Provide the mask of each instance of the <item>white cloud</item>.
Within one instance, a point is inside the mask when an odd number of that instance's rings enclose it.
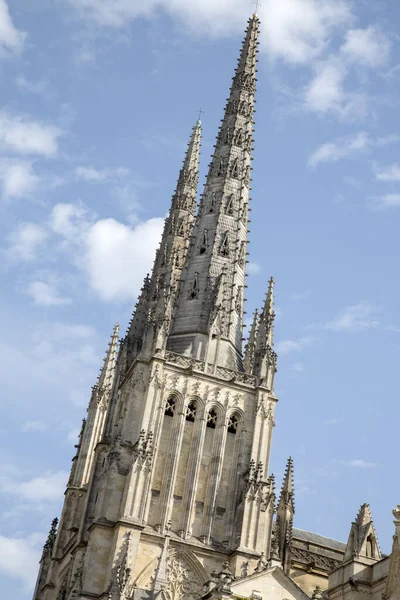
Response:
[[[292,369],[294,372],[299,374],[304,372],[305,371],[305,367],[304,363],[300,362],[299,362],[292,364]]]
[[[28,286],[26,292],[34,301],[36,305],[47,306],[58,306],[72,303],[71,299],[60,295],[59,291],[51,284],[43,281],[33,281]]]
[[[316,338],[312,336],[304,337],[295,340],[284,340],[277,343],[275,349],[279,356],[285,356],[291,353],[296,352],[301,352],[306,348],[312,345],[316,342]]]
[[[315,76],[306,90],[305,95],[305,100],[307,108],[316,112],[324,113],[332,109],[337,109],[342,106],[344,95],[343,83],[346,77],[346,71],[343,65],[328,63],[320,65],[320,66]]]
[[[18,537],[10,537],[0,536],[0,571],[3,575],[20,581],[27,592],[31,592],[36,580],[38,569],[38,563],[40,556],[40,547],[37,543],[35,537],[37,537],[32,535],[26,538]]]
[[[259,274],[261,270],[261,266],[257,263],[253,261],[251,261],[247,266],[247,273],[250,275],[255,275]]]
[[[370,26],[365,29],[357,29],[349,30],[346,34],[344,43],[341,49],[342,53],[348,61],[359,64],[366,67],[377,68],[386,64],[390,55],[390,42],[384,33],[378,27]]]
[[[31,162],[23,160],[0,159],[0,180],[2,184],[2,189],[3,195],[6,199],[27,197],[34,193],[41,181],[41,178],[37,175],[35,173]]]
[[[390,182],[396,182],[400,181],[400,163],[396,163],[386,167],[377,168],[375,172],[375,176],[377,180],[381,181]]]
[[[91,284],[104,300],[128,300],[136,297],[146,270],[151,267],[156,246],[159,242],[164,222],[162,218],[155,218],[139,224],[132,228],[125,225],[113,219],[103,219],[96,222],[88,232],[86,240],[86,257],[85,262]]]
[[[352,18],[350,3],[344,0],[266,0],[258,10],[262,23],[261,38],[262,44],[270,57],[281,58],[291,63],[299,64],[308,62],[323,52],[330,41],[331,34],[337,29],[351,22]],[[190,29],[211,35],[238,32],[242,29],[249,12],[246,6],[239,0],[221,0],[217,2],[206,0],[200,3],[194,0],[149,0],[145,3],[135,0],[116,0],[112,2],[105,0],[66,0],[82,15],[103,27],[122,27],[138,17],[151,17],[161,8],[180,21],[184,21]]]
[[[82,237],[91,225],[92,218],[89,214],[89,212],[82,204],[62,203],[54,205],[49,218],[49,226],[54,232],[71,242],[78,243],[82,241]]]
[[[45,157],[52,157],[56,155],[58,150],[58,142],[62,132],[59,128],[37,121],[35,121],[24,115],[13,114],[3,109],[0,112],[0,147],[19,154],[38,155]]]
[[[18,88],[22,91],[26,91],[33,94],[38,95],[46,96],[49,91],[49,84],[47,80],[43,80],[33,81],[26,79],[25,75],[21,75],[16,78],[15,82]]]
[[[333,331],[354,333],[379,327],[380,325],[379,315],[380,311],[377,307],[363,303],[359,303],[359,304],[345,308],[332,320],[325,324],[325,328]]]
[[[356,459],[348,461],[343,461],[343,465],[344,464],[351,467],[358,468],[373,468],[377,465],[375,463],[366,461],[363,459]]]
[[[67,483],[69,475],[66,471],[59,471],[57,472],[47,472],[42,475],[27,481],[18,483],[13,482],[16,487],[14,494],[27,500],[33,503],[58,501],[61,498]]]
[[[47,231],[41,226],[34,223],[22,223],[9,237],[8,239],[10,243],[9,250],[9,255],[23,261],[31,261],[37,258],[38,253],[45,243],[48,237]]]
[[[335,162],[339,160],[353,157],[365,152],[371,148],[372,142],[369,136],[366,132],[360,132],[354,135],[338,138],[335,141],[326,143],[317,148],[308,158],[308,166],[315,167],[324,162]]]
[[[6,0],[0,0],[0,57],[10,52],[18,53],[22,50],[26,35],[24,32],[18,30],[13,23]]]
[[[372,209],[377,210],[387,210],[400,208],[400,194],[396,193],[390,193],[385,195],[374,198],[370,205]]]
[[[80,166],[75,169],[75,175],[78,180],[82,180],[91,183],[102,183],[113,179],[117,179],[125,176],[129,174],[129,170],[121,167],[113,169],[109,168],[102,169],[100,170],[93,167]]]
[[[265,7],[259,10],[263,24],[262,28],[265,32],[267,50],[274,55],[281,57],[292,63],[305,63],[317,57],[326,47],[329,43],[332,32],[337,28],[349,23],[352,17],[349,3],[342,0],[337,1],[325,0],[270,0],[264,3]]]
[[[25,432],[35,431],[36,432],[43,432],[47,430],[48,428],[47,424],[42,421],[36,420],[31,420],[33,421],[28,421],[24,422],[21,428],[22,431]]]

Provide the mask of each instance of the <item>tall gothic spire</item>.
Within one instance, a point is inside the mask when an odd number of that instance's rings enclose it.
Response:
[[[257,15],[253,15],[249,22],[222,123],[219,131],[202,198],[180,290],[172,331],[168,343],[169,350],[202,359],[213,364],[238,369],[242,369],[242,329],[244,300],[248,213],[253,132],[253,120],[259,21]]]
[[[193,128],[192,132],[171,204],[170,211],[165,223],[160,245],[157,251],[152,273],[150,277],[146,277],[137,306],[124,342],[124,348],[122,354],[126,354],[125,362],[127,369],[144,345],[149,353],[162,349],[169,329],[178,284],[186,257],[195,214],[198,182],[200,149],[202,127],[199,119]]]

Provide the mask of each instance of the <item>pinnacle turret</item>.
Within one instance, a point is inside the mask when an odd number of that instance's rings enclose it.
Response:
[[[244,365],[245,371],[249,374],[251,374],[253,370],[254,364],[256,345],[257,336],[259,327],[259,316],[258,309],[256,309],[253,316],[253,319],[247,343],[245,348],[244,359]]]
[[[192,132],[171,204],[170,211],[165,223],[160,245],[157,251],[151,276],[145,279],[141,294],[126,337],[124,341],[124,347],[121,356],[126,371],[134,359],[141,350],[150,354],[163,349],[170,327],[175,299],[183,266],[185,262],[192,230],[196,206],[201,138],[201,121],[197,120]]]
[[[279,544],[279,554],[282,566],[286,573],[290,572],[291,553],[293,526],[293,519],[295,511],[294,502],[294,489],[293,460],[290,456],[287,463],[282,486],[277,508],[276,527]]]
[[[112,387],[115,371],[117,355],[117,350],[119,338],[119,322],[114,327],[112,335],[103,361],[104,363],[99,374],[96,386],[98,390],[105,390],[110,393]]]
[[[281,490],[278,506],[285,507],[285,508],[290,507],[290,508],[294,514],[294,483],[293,464],[293,460],[290,456],[287,463],[284,477]]]
[[[213,364],[242,370],[242,327],[244,307],[245,274],[247,250],[248,218],[253,130],[253,120],[259,21],[257,16],[253,15],[249,22],[222,123],[219,131],[202,198],[180,290],[174,321],[168,344],[170,350],[190,356],[195,356]],[[215,305],[217,297],[221,297],[221,274],[223,274],[223,300],[215,316]]]
[[[274,287],[275,283],[272,276],[269,281],[268,290],[263,309],[260,316],[259,325],[255,344],[254,359],[253,374],[263,381],[265,386],[273,390],[274,375],[276,371],[276,366],[277,356],[273,348],[273,331],[275,315],[274,308]]]

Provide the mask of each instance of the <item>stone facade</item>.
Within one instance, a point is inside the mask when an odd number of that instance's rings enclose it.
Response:
[[[274,309],[274,282],[271,277],[263,309],[256,313],[243,357],[242,341],[253,122],[259,19],[254,14],[248,25],[199,209],[195,217],[201,131],[200,121],[194,126],[151,275],[147,275],[127,333],[118,349],[118,325],[114,330],[97,385],[93,389],[72,467],[59,526],[54,521],[42,555],[34,600],[134,600],[145,599],[186,600],[234,598],[301,600],[321,598],[355,600],[355,594],[399,600],[399,510],[396,514],[396,535],[391,559],[381,557],[368,507],[361,508],[347,545],[294,528],[294,484],[293,461],[289,458],[280,493],[276,498],[274,476],[268,471],[277,400],[273,389],[278,358],[273,349]]]

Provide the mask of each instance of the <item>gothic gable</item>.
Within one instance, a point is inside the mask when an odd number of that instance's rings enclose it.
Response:
[[[263,571],[255,573],[249,576],[236,581],[232,586],[232,595],[244,598],[258,597],[264,600],[271,598],[275,600],[309,600],[308,596],[304,593],[298,585],[279,567],[271,567]]]

